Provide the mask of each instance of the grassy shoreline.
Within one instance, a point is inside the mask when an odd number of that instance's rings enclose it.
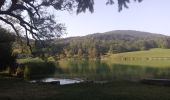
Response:
[[[86,83],[70,85],[60,86],[56,85],[44,84],[35,84],[29,83],[23,80],[14,78],[4,78],[0,77],[0,100],[81,100],[131,100],[170,100],[170,87],[158,86],[147,85],[136,82],[120,81],[118,81],[102,84]]]

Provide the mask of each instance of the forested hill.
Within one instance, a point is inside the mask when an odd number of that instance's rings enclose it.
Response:
[[[51,46],[51,53],[54,54],[64,54],[65,56],[80,55],[85,55],[98,56],[102,54],[111,53],[117,53],[121,52],[134,51],[145,50],[153,48],[170,48],[170,37],[164,35],[151,33],[145,32],[136,31],[128,30],[116,30],[118,31],[113,31],[102,33],[97,33],[84,36],[80,37],[73,37],[62,39],[57,39],[52,41]]]
[[[92,37],[94,39],[109,40],[131,40],[146,39],[150,39],[164,37],[168,37],[160,34],[156,34],[145,32],[130,30],[115,30],[117,31],[113,31],[102,33],[98,33],[85,36],[86,37],[90,37],[88,38]]]

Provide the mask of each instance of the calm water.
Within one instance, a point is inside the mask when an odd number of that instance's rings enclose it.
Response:
[[[60,85],[63,85],[72,84],[84,82],[84,80],[76,79],[68,79],[60,78],[62,79],[58,78],[43,78],[45,79],[35,80],[28,81],[31,83],[36,83],[41,81],[42,82],[46,83],[55,82],[59,82]]]
[[[98,61],[80,60],[70,59],[68,60],[62,60],[60,61],[55,74],[54,77],[55,78],[70,79],[82,79],[86,80],[103,81],[122,80],[139,80],[145,78],[169,78],[170,80],[170,61],[168,60],[160,61],[162,60],[152,61],[154,60],[150,61],[118,61],[112,62],[114,61],[106,61],[96,60]]]

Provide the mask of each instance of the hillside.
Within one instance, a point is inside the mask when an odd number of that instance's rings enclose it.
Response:
[[[86,37],[95,39],[108,40],[131,40],[146,39],[161,38],[166,37],[166,36],[159,34],[157,34],[145,32],[130,30],[115,30],[117,31],[113,31],[102,33],[97,33],[85,36]]]
[[[73,37],[61,39],[58,39],[51,41],[51,53],[56,54],[63,54],[66,56],[78,55],[79,56],[87,56],[91,55],[91,57],[94,57],[102,55],[108,53],[116,53],[134,51],[147,50],[153,48],[170,48],[170,37],[164,35],[151,33],[138,31],[128,30],[116,30],[118,31],[113,31],[102,33],[97,33],[84,36],[80,37]]]

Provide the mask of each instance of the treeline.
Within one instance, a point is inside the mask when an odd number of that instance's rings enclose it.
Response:
[[[42,49],[34,49],[36,50],[40,50],[36,53],[44,52],[46,55],[50,55],[54,56],[54,55],[61,58],[66,57],[92,58],[96,58],[107,53],[116,53],[134,51],[147,50],[153,48],[170,48],[170,37],[158,34],[154,34],[145,32],[133,31],[112,31],[110,32],[102,33],[98,34],[94,34],[81,37],[75,37],[63,39],[59,39],[47,41],[44,42],[46,46],[46,48]]]

